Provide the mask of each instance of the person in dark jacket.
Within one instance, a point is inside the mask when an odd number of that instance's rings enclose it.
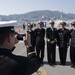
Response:
[[[31,40],[31,44],[34,51],[35,51],[35,37],[34,32],[36,31],[32,30],[33,27],[31,23],[27,23],[29,24],[26,26],[28,26],[28,30],[26,31],[30,34]]]
[[[59,50],[59,56],[61,64],[61,65],[65,65],[66,63],[67,50],[69,42],[69,30],[65,28],[66,22],[61,22],[60,25],[60,29],[58,29],[57,34],[57,42]]]
[[[23,25],[23,30],[25,30],[25,22]]]
[[[56,48],[57,36],[57,30],[58,29],[54,28],[54,21],[50,21],[50,26],[51,27],[47,28],[46,32],[47,44],[47,54],[48,64],[51,65],[55,65],[56,63]]]
[[[36,41],[36,51],[37,55],[43,65],[44,53],[45,41],[44,39],[45,35],[45,29],[43,27],[43,21],[42,23],[41,21],[37,23],[38,27],[38,28],[35,29],[35,33]]]
[[[7,22],[3,21],[5,22],[0,22],[0,75],[30,75],[35,72],[37,71],[40,66],[40,62],[36,55],[35,56],[35,52],[33,52],[32,47],[30,41],[30,36],[27,32],[26,35],[25,39],[24,37],[24,42],[27,48],[27,50],[30,52],[28,54],[29,58],[27,57],[25,57],[18,55],[13,54],[12,51],[14,48],[12,47],[14,47],[16,43],[18,43],[17,37],[18,35],[18,33],[16,34],[14,27],[14,24],[15,26],[17,22],[15,21],[9,21]]]
[[[70,43],[70,55],[71,65],[72,63],[71,67],[75,68],[75,22],[74,20],[71,24],[72,28],[70,31],[70,40],[71,38]]]

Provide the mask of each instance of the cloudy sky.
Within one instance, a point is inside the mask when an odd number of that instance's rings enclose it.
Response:
[[[17,14],[21,14],[33,11],[40,10],[45,10],[58,11],[66,13],[74,13],[75,15],[75,0],[0,0],[0,15],[4,15]]]

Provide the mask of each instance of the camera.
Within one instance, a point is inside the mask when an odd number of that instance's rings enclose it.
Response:
[[[23,40],[23,37],[27,35],[25,34],[18,34],[17,39],[19,40]]]

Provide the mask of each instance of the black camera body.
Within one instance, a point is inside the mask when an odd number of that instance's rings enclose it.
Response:
[[[25,34],[18,34],[17,39],[19,40],[23,40],[23,37],[27,35]]]

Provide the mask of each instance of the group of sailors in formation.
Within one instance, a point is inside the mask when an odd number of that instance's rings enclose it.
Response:
[[[68,47],[70,46],[70,53],[71,67],[75,68],[75,24],[74,20],[71,24],[72,28],[73,29],[69,30],[65,28],[66,24],[66,22],[60,22],[59,27],[59,29],[55,28],[54,25],[55,25],[54,21],[51,21],[49,22],[50,26],[45,30],[43,27],[43,22],[39,21],[37,24],[37,28],[33,30],[31,29],[33,28],[31,24],[32,23],[28,23],[28,31],[26,32],[30,33],[31,37],[31,42],[34,52],[36,49],[36,53],[41,62],[42,65],[43,63],[44,56],[45,52],[44,54],[45,50],[45,38],[44,40],[46,34],[47,49],[47,56],[48,64],[51,66],[56,65],[56,46],[58,46],[59,53],[60,65],[66,65],[66,59]]]

